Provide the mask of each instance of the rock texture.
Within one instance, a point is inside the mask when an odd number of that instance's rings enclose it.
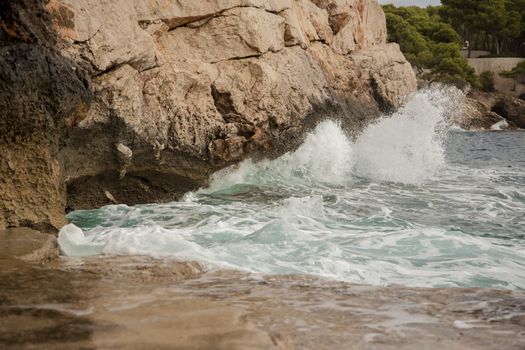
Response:
[[[15,89],[58,109],[46,119],[55,121],[52,129],[38,128],[39,145],[53,139],[55,147],[43,147],[28,141],[43,160],[33,173],[14,163],[2,165],[2,179],[13,168],[19,173],[20,185],[9,184],[12,195],[4,206],[0,227],[23,224],[20,219],[41,211],[32,221],[48,223],[56,228],[61,225],[60,214],[65,205],[70,210],[100,206],[112,202],[133,204],[176,199],[181,193],[204,184],[211,172],[247,157],[278,155],[298,145],[304,133],[321,118],[339,118],[350,132],[357,132],[381,112],[397,108],[416,87],[414,73],[396,44],[387,44],[384,14],[375,0],[166,0],[51,0],[45,3],[46,12],[38,21],[47,23],[49,13],[53,23],[48,46],[61,52],[57,59],[65,63],[58,78],[44,71],[37,77],[15,76],[23,85]],[[16,185],[30,197],[41,187],[34,181],[45,181],[49,189],[38,195],[51,200],[32,203],[16,199]],[[6,106],[21,120],[34,124],[29,113],[17,111],[5,100]],[[8,149],[19,162],[22,157],[13,147],[25,147],[23,142],[7,142]],[[40,96],[35,80],[50,82],[41,89],[48,95]],[[28,63],[20,63],[21,69],[32,71]],[[4,24],[2,37],[12,35]],[[17,7],[10,12],[22,14],[27,11]],[[39,180],[24,179],[22,173]],[[22,16],[17,23],[24,23],[28,19]],[[87,77],[78,72],[89,72]],[[37,0],[24,0],[29,4]]]
[[[454,121],[461,127],[467,130],[490,130],[497,123],[503,124],[508,129],[525,129],[525,101],[511,96],[507,94],[497,92],[489,93],[478,91],[471,91],[463,100]]]
[[[0,230],[0,256],[2,257],[0,260],[4,265],[5,260],[16,259],[30,263],[43,263],[55,260],[59,255],[59,250],[56,237],[54,235],[41,233],[28,228],[10,228],[12,229]]]
[[[34,349],[197,349],[239,350],[252,349],[307,349],[408,350],[525,349],[525,293],[501,290],[448,288],[422,289],[396,286],[386,287],[361,286],[303,276],[253,276],[241,272],[218,270],[203,273],[199,265],[165,260],[153,260],[142,257],[97,258],[70,261],[63,258],[52,265],[42,267],[15,261],[2,261],[0,268],[0,347],[5,350]]]
[[[2,113],[0,120],[0,229],[13,226],[27,226],[46,231],[59,227],[64,223],[65,190],[62,179],[62,169],[58,160],[60,133],[72,119],[86,112],[92,95],[89,89],[89,77],[76,67],[75,63],[62,57],[56,49],[55,37],[48,31],[52,21],[39,0],[25,0],[23,1],[0,1],[0,109]]]
[[[469,97],[465,97],[461,98],[461,103],[460,108],[456,109],[455,114],[453,117],[453,122],[464,130],[477,131],[490,130],[495,125],[505,120],[502,116],[492,111],[490,105],[486,102]]]
[[[509,96],[504,95],[499,97],[492,107],[492,111],[496,112],[506,119],[511,123],[517,126],[518,128],[525,129],[525,101],[520,99]]]

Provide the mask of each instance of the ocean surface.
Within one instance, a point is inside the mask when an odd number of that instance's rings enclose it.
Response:
[[[179,202],[131,207],[119,205],[71,213],[68,217],[71,223],[60,231],[59,243],[64,254],[72,256],[103,255],[148,255],[158,257],[170,256],[199,261],[213,268],[231,268],[266,274],[309,274],[328,279],[375,285],[398,285],[424,287],[491,287],[525,290],[525,132],[467,132],[450,127],[445,117],[455,105],[450,91],[428,90],[417,93],[406,107],[368,127],[357,139],[349,138],[336,121],[324,120],[308,135],[300,148],[277,159],[255,162],[249,160],[214,175],[209,187],[188,194]]]

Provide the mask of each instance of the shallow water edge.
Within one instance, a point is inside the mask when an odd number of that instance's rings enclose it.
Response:
[[[522,349],[525,345],[525,293],[491,289],[432,289],[397,287],[376,287],[321,280],[315,277],[294,275],[264,276],[229,270],[204,271],[199,263],[128,256],[129,257],[61,258],[42,265],[3,257],[0,270],[0,346],[4,349],[42,348],[65,349],[105,349],[109,348],[156,349],[382,349],[400,348],[407,349]]]

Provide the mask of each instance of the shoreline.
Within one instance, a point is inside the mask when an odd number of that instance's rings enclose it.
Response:
[[[265,276],[230,270],[205,270],[199,263],[134,256],[75,258],[58,257],[56,244],[48,256],[56,255],[54,259],[26,262],[2,253],[0,297],[0,344],[7,349],[36,346],[60,349],[105,348],[258,349],[288,349],[295,348],[328,349],[332,348],[381,349],[403,348],[408,349],[492,349],[496,348],[521,349],[525,344],[525,292],[494,289],[456,288],[409,288],[400,286],[378,287],[323,280],[315,277],[299,275]]]
[[[295,170],[313,160],[315,171],[339,179],[349,175],[339,166],[349,163],[353,143],[360,133],[386,115],[396,115],[418,92],[416,75],[398,43],[390,42],[386,15],[377,0],[324,0],[134,1],[96,2],[73,0],[18,0],[4,3],[0,20],[0,104],[5,112],[0,121],[0,343],[2,349],[38,348],[67,349],[340,349],[525,349],[525,292],[499,289],[386,287],[353,284],[306,275],[266,275],[206,266],[199,262],[141,256],[60,257],[56,234],[66,223],[66,213],[114,204],[168,203],[179,199],[183,194],[210,183],[211,173],[247,159],[273,158],[300,147],[311,130],[323,119],[337,120],[343,130],[307,147]],[[376,162],[365,173],[387,178],[396,172],[413,179],[428,172],[422,161],[405,163],[426,143],[434,145],[436,123],[423,130],[409,123],[412,118],[440,112],[428,120],[453,121],[466,130],[497,131],[525,128],[525,101],[496,93],[468,92],[466,86],[444,99],[445,91],[429,97],[429,101],[449,101],[444,105],[424,104],[407,115],[408,129],[385,125],[375,136],[375,142],[362,145]],[[459,200],[481,207],[465,218],[480,231],[497,226],[521,233],[522,180],[511,183],[511,193],[496,193],[497,205],[505,206],[499,195],[518,197],[517,217],[481,220],[478,214],[492,203],[483,196],[474,199],[479,187]],[[503,265],[498,254],[481,255],[475,244],[465,245],[472,256],[479,256],[498,284],[501,276],[520,280],[497,285],[524,288],[521,250]],[[464,206],[451,207],[451,195],[437,201],[445,216],[429,206],[431,221],[449,222]],[[430,285],[439,285],[444,271],[454,278],[473,275],[466,267],[437,266],[438,273],[425,275]],[[384,264],[377,273],[371,266],[364,272],[407,284],[418,283],[413,274],[399,281],[389,278]],[[377,208],[358,200],[359,218],[370,218]],[[320,271],[304,268],[306,260],[297,260],[298,269],[265,271]],[[442,158],[430,146],[420,158]],[[330,255],[329,274],[338,270],[337,256]],[[141,240],[133,236],[139,248],[153,242],[150,235]],[[385,142],[393,134],[416,142]],[[231,248],[246,255],[257,253],[240,245]],[[398,158],[389,149],[402,149],[411,156]],[[240,258],[237,267],[259,270]],[[324,195],[320,204],[307,209],[312,213],[324,206]],[[381,263],[385,251],[368,259]],[[231,217],[240,218],[242,213],[234,206]],[[326,147],[340,133],[342,142]],[[339,164],[318,162],[325,159],[340,160]],[[369,223],[365,223],[364,236],[370,236]],[[244,214],[249,220],[258,207]],[[290,201],[290,210],[303,205]],[[121,252],[149,252],[124,248]],[[209,228],[222,222],[209,220]],[[346,271],[359,272],[355,264]],[[509,174],[521,179],[521,171]],[[192,259],[206,255],[186,254]],[[362,278],[371,283],[384,280]],[[302,251],[309,259],[312,250]],[[175,254],[183,257],[184,247]]]

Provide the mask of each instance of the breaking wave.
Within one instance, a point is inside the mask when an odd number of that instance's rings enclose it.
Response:
[[[374,123],[353,141],[335,121],[321,122],[298,149],[273,160],[254,162],[249,160],[214,174],[209,187],[188,194],[179,202],[131,207],[122,205],[72,213],[69,218],[72,223],[61,230],[58,242],[65,255],[76,256],[107,254],[140,254],[197,260],[218,267],[236,268],[264,274],[299,273],[352,282],[383,285],[489,287],[525,289],[525,240],[522,230],[525,224],[524,160],[522,152],[508,152],[517,145],[510,142],[502,147],[501,134],[477,134],[448,132],[446,117],[458,94],[450,90],[438,89],[421,91],[401,110]],[[473,150],[480,141],[484,143],[484,151]],[[513,134],[518,143],[525,140],[522,134]]]

